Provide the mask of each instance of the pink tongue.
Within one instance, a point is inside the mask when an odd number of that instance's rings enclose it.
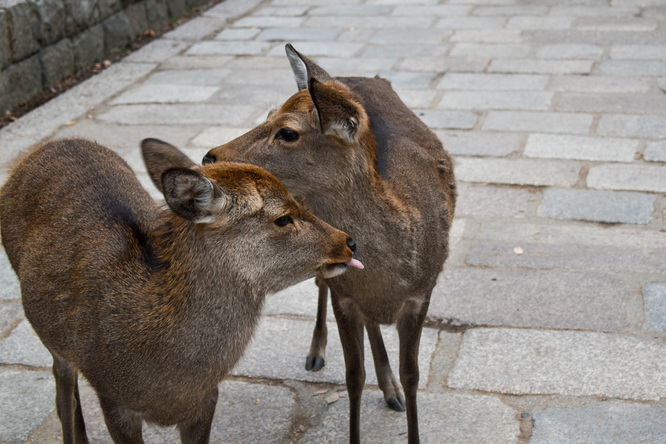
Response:
[[[360,269],[364,269],[364,265],[359,261],[355,259],[352,258],[350,261],[345,262],[345,265],[355,268]]]

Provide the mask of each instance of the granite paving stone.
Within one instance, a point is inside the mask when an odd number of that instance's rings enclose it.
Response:
[[[507,29],[536,30],[551,29],[569,29],[572,25],[574,21],[574,17],[558,16],[516,16],[510,18],[506,26]]]
[[[483,16],[489,16],[498,15],[511,16],[515,15],[522,16],[539,16],[546,15],[550,8],[548,6],[535,4],[526,4],[516,5],[511,2],[497,2],[489,1],[487,2],[479,2],[479,5],[475,7],[473,11],[474,15]]]
[[[483,130],[533,132],[550,133],[579,134],[588,134],[594,117],[590,114],[574,113],[531,112],[525,111],[489,111],[483,125]]]
[[[290,320],[271,317],[263,317],[251,343],[243,357],[233,369],[233,375],[257,378],[284,379],[341,384],[345,381],[344,360],[338,334],[337,325],[333,322],[327,323],[328,333],[328,345],[326,349],[326,366],[318,372],[307,372],[304,367],[305,359],[310,346],[314,321]],[[419,367],[423,373],[418,387],[424,388],[428,382],[426,373],[437,342],[438,330],[424,328],[421,339],[419,358]],[[382,333],[391,365],[397,375],[398,369],[398,341],[397,332],[394,326],[382,326]],[[377,385],[369,342],[365,337],[365,353],[366,385]],[[276,349],[276,338],[280,338],[280,347]],[[316,300],[316,291],[311,297]],[[270,367],[264,364],[270,362]]]
[[[420,46],[436,45],[441,43],[452,33],[446,31],[427,29],[392,29],[390,30],[380,30],[375,32],[369,40],[369,43],[376,45],[413,44]]]
[[[277,41],[331,41],[336,39],[340,31],[336,29],[317,29],[285,28],[270,28],[262,31],[257,37],[258,40]]]
[[[220,30],[221,26],[219,19],[211,17],[200,16],[182,24],[164,35],[166,39],[192,41],[196,41],[204,38],[207,36]]]
[[[445,267],[433,292],[428,316],[435,319],[451,320],[456,325],[473,325],[562,329],[593,330],[615,332],[637,327],[636,319],[640,318],[640,303],[633,294],[631,285],[611,274],[539,270],[511,270],[498,268],[490,269]]]
[[[282,17],[260,16],[248,16],[235,21],[232,26],[235,28],[288,28],[286,27],[296,28],[303,24],[305,17]]]
[[[227,27],[215,36],[215,40],[230,41],[234,41],[251,40],[258,35],[261,31],[261,29],[253,28],[235,28],[231,29]]]
[[[596,332],[480,328],[468,330],[464,336],[459,356],[448,380],[448,385],[453,388],[521,395],[532,394],[552,394],[582,396],[600,396],[612,398],[650,401],[666,397],[666,348],[660,340],[644,339],[631,336]]]
[[[419,423],[420,438],[422,443],[436,444],[444,442],[454,444],[476,442],[515,443],[520,432],[513,409],[509,407],[493,396],[477,396],[449,392],[437,394],[418,393]],[[361,404],[361,435],[364,442],[400,443],[405,442],[407,430],[405,414],[392,411],[385,407],[381,392],[374,390],[364,392]],[[348,441],[348,415],[349,405],[348,396],[329,405],[321,425],[306,433],[302,441],[310,443],[339,443]]]
[[[663,54],[666,53],[666,45],[616,45],[611,47],[609,55],[611,59],[628,60],[659,60],[663,58]]]
[[[643,94],[639,95],[635,94],[612,94],[596,93],[592,94],[580,93],[558,93],[555,98],[555,110],[560,111],[603,113],[628,113],[662,115],[666,115],[666,95]]]
[[[645,327],[647,330],[658,331],[666,331],[666,282],[654,282],[645,285],[643,288],[643,295],[645,306]]]
[[[651,162],[666,162],[666,140],[649,142],[643,154],[644,160]]]
[[[451,30],[460,29],[482,29],[503,28],[507,20],[503,17],[450,17],[439,19],[437,22],[436,27],[440,29],[447,29]]]
[[[522,185],[545,186],[572,186],[577,180],[581,166],[578,162],[553,160],[539,161],[532,159],[461,158],[456,159],[455,172],[457,179],[462,181]]]
[[[428,109],[426,110],[417,110],[415,112],[425,124],[434,129],[472,129],[475,125],[478,118],[476,114],[470,111],[459,111],[437,110]]]
[[[250,116],[255,114],[257,110],[255,106],[241,105],[186,104],[140,104],[136,105],[118,105],[98,115],[97,119],[104,122],[131,125],[208,125],[212,124],[239,125],[244,123]]]
[[[662,61],[656,61],[652,60],[640,61],[610,60],[600,62],[598,69],[603,74],[611,75],[634,76],[662,76],[666,71],[666,62]]]
[[[555,74],[559,75],[570,74],[589,74],[593,66],[593,61],[585,60],[550,60],[542,59],[536,60],[514,59],[507,58],[492,60],[487,72],[508,73],[545,74]]]
[[[650,444],[666,441],[666,430],[663,420],[666,415],[666,407],[662,405],[647,405],[636,403],[611,400],[588,407],[578,408],[552,408],[533,412],[534,426],[530,444],[546,444],[556,442],[574,442],[582,444],[622,443]]]
[[[392,11],[392,15],[399,16],[419,16],[458,17],[463,17],[469,15],[473,7],[469,5],[459,4],[427,4],[430,3],[438,3],[436,2],[421,1],[413,2],[415,4],[405,4],[406,2],[394,1],[396,2],[389,2],[379,1],[379,3],[393,3],[396,5]]]
[[[541,192],[531,188],[508,186],[489,186],[478,184],[461,182],[457,185],[459,194],[456,204],[456,215],[461,216],[488,217],[492,218],[503,217],[524,218],[532,213],[541,199]]]
[[[153,63],[162,62],[182,52],[190,46],[188,43],[169,40],[156,40],[143,47],[127,56],[124,60],[124,62],[144,63]]]
[[[600,227],[593,225],[563,224],[551,225],[490,223],[484,223],[475,238],[465,261],[470,266],[489,267],[547,269],[559,268],[563,270],[661,273],[666,268],[666,252],[661,246],[663,242],[663,233],[653,231],[630,228]]]
[[[199,133],[198,135],[191,140],[191,144],[196,147],[213,149],[212,148],[228,142],[248,132],[252,128],[245,128],[225,127],[215,126],[207,128]]]
[[[568,76],[550,76],[549,90],[568,92],[605,93],[645,93],[649,91],[651,86],[649,79],[641,77],[632,77],[610,76],[605,77],[591,76],[570,75]]]
[[[336,42],[298,42],[297,50],[303,54],[307,54],[313,57],[318,56],[341,57],[351,57],[359,53],[359,52],[363,47],[363,45],[358,43]],[[284,48],[282,45],[278,45],[271,50],[268,54],[270,56],[284,56]]]
[[[523,154],[528,157],[549,158],[621,162],[632,162],[635,154],[638,150],[639,141],[627,139],[598,138],[583,136],[579,136],[548,134],[529,134]]]
[[[409,46],[399,47],[399,54],[406,55],[402,62],[398,62],[398,68],[410,71],[458,72],[480,72],[484,70],[488,62],[486,59],[474,57],[446,57],[442,56],[432,57],[433,49],[432,47],[427,50],[428,55],[422,56],[412,56],[415,50],[409,51]],[[435,52],[444,51],[448,50],[448,46],[435,46]],[[394,56],[397,54],[387,50],[381,50],[388,56]]]
[[[521,30],[515,29],[482,29],[480,30],[456,30],[450,38],[450,42],[482,43],[521,43]]]
[[[10,264],[4,249],[0,247],[0,299],[5,300],[19,300],[21,297],[20,285],[15,273]]]
[[[222,81],[232,70],[226,69],[189,69],[187,70],[164,70],[153,73],[146,80],[143,84],[170,84],[196,86],[218,86]]]
[[[666,116],[641,116],[626,114],[603,114],[600,119],[597,131],[598,135],[607,136],[647,138],[666,138]]]
[[[165,84],[143,84],[129,90],[119,96],[110,102],[111,105],[148,103],[185,103],[205,101],[215,94],[220,87],[191,85]]]
[[[544,199],[538,210],[538,216],[560,219],[582,220],[606,223],[645,224],[650,222],[655,208],[656,195],[627,192],[614,192],[590,190],[546,189],[544,193]]]
[[[658,165],[620,164],[606,164],[591,167],[587,177],[587,185],[591,188],[599,189],[643,191],[663,193],[666,192],[666,166]]]
[[[27,439],[31,432],[41,425],[55,407],[55,383],[50,371],[38,371],[7,369],[0,369],[0,415],[0,442],[22,442]]]
[[[579,30],[586,31],[652,31],[656,30],[657,24],[657,20],[650,18],[633,18],[595,17],[582,17],[576,21],[575,28]]]
[[[536,58],[551,59],[590,59],[597,60],[603,54],[603,47],[592,45],[544,45],[536,51]]]
[[[437,130],[435,132],[444,145],[445,149],[450,153],[454,155],[475,156],[503,157],[517,151],[520,147],[523,138],[520,134],[510,133],[481,132],[449,131]]]
[[[616,30],[581,30],[575,29],[563,30],[551,29],[549,30],[534,30],[529,33],[529,41],[538,44],[587,44],[604,46],[620,44],[625,45],[658,45],[666,43],[666,32],[659,30],[651,32],[631,32]]]
[[[543,75],[501,74],[469,73],[446,73],[437,85],[437,89],[450,90],[493,91],[540,91],[545,89],[549,78]]]
[[[0,301],[0,336],[1,338],[5,331],[7,329],[15,323],[22,317],[23,313],[23,309],[21,303],[17,302],[7,301]]]
[[[475,109],[482,110],[491,109],[495,110],[499,109],[518,110],[548,110],[550,106],[553,93],[541,91],[478,91],[446,91],[440,101],[438,107],[446,109]]]
[[[53,364],[52,356],[44,346],[32,327],[27,320],[23,320],[11,333],[5,340],[0,343],[0,364],[19,364],[36,367],[49,367]]]
[[[234,42],[220,41],[212,41],[200,41],[192,45],[185,53],[187,56],[206,55],[259,55],[267,52],[272,46],[270,42],[248,41],[238,41]]]
[[[435,17],[423,16],[403,16],[399,17],[391,16],[365,16],[361,17],[347,16],[316,16],[307,19],[303,26],[311,28],[333,28],[340,29],[353,28],[372,29],[376,30],[387,29],[422,29],[430,27],[435,20]]]
[[[514,59],[526,57],[530,51],[529,45],[521,44],[489,44],[467,43],[456,43],[448,54],[452,56],[476,57],[489,59],[508,58]]]

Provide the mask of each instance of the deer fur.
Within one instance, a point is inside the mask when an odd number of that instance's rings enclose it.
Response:
[[[0,192],[0,216],[3,246],[19,279],[25,315],[53,357],[57,407],[65,443],[87,443],[76,377],[80,372],[97,392],[111,438],[117,443],[142,443],[142,420],[162,425],[178,425],[183,443],[207,443],[218,394],[217,385],[241,357],[259,319],[265,296],[313,276],[333,277],[358,264],[352,258],[354,242],[347,235],[316,218],[295,201],[276,177],[255,165],[220,163],[200,167],[173,147],[156,140],[144,140],[142,147],[146,167],[169,206],[160,207],[140,184],[129,166],[113,151],[85,139],[65,139],[46,143],[25,156],[16,166]]]
[[[326,291],[330,287],[332,303],[345,356],[347,389],[350,397],[350,442],[359,443],[360,401],[365,379],[363,364],[363,325],[367,330],[373,354],[379,385],[389,406],[395,410],[407,410],[409,443],[419,442],[416,396],[419,379],[418,358],[419,341],[431,294],[448,253],[449,231],[454,214],[456,190],[452,159],[438,139],[399,98],[388,81],[381,78],[333,77],[288,44],[287,55],[293,69],[299,90],[280,107],[270,112],[265,122],[239,138],[209,151],[202,162],[237,161],[252,163],[266,168],[282,180],[292,193],[319,217],[349,233],[360,242],[358,257],[366,266],[363,272],[352,271],[339,277],[317,280],[320,289],[318,319],[305,368],[316,370],[324,364]],[[378,325],[396,323],[400,341],[400,377],[405,395],[391,369]]]

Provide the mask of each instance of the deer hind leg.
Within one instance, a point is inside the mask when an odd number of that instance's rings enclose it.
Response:
[[[68,444],[88,444],[88,440],[84,423],[79,396],[77,378],[78,376],[76,371],[67,361],[52,353],[54,363],[52,368],[56,384],[56,403],[58,415],[61,422],[63,437],[63,443]]]
[[[378,324],[366,321],[366,328],[372,351],[375,368],[379,387],[382,391],[387,405],[393,410],[399,412],[405,411],[405,401],[401,387],[393,373],[391,368],[381,332]]]
[[[182,444],[205,444],[209,442],[210,434],[215,410],[218,397],[218,390],[216,386],[215,389],[211,391],[202,403],[202,413],[199,419],[190,423],[178,425]]]
[[[112,439],[115,444],[143,444],[142,431],[142,421],[139,416],[124,409],[116,405],[116,403],[106,398],[99,396],[100,404],[104,416],[108,431]]]
[[[422,329],[429,303],[429,296],[422,304],[414,303],[408,303],[398,317],[397,326],[400,342],[400,378],[405,392],[408,429],[408,444],[415,444],[419,443],[417,402],[417,392],[419,380],[418,353]]]
[[[362,392],[365,382],[363,331],[363,320],[355,307],[349,305],[341,306],[340,301],[332,292],[332,304],[337,324],[344,355],[346,370],[346,382],[350,405],[349,444],[360,444],[360,411]]]
[[[324,280],[320,278],[316,278],[315,282],[318,287],[319,292],[317,314],[315,327],[313,333],[311,345],[309,352],[306,358],[305,368],[309,371],[318,371],[325,366],[325,351],[327,343],[327,327],[326,322],[328,295],[328,287]]]

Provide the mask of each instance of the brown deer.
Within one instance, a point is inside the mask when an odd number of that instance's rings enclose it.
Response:
[[[288,44],[286,50],[300,91],[287,100],[281,107],[270,112],[265,122],[239,138],[209,151],[203,160],[205,165],[218,161],[241,161],[263,166],[282,180],[292,193],[319,217],[349,233],[362,244],[357,257],[367,266],[363,272],[351,272],[335,278],[319,279],[319,307],[312,347],[306,362],[306,369],[318,370],[323,364],[326,341],[325,318],[327,291],[329,287],[346,363],[346,381],[350,399],[350,442],[359,443],[360,401],[365,379],[363,363],[363,325],[368,330],[379,386],[389,407],[402,412],[406,403],[409,443],[419,441],[416,397],[419,378],[418,353],[421,332],[432,291],[448,253],[448,233],[454,213],[456,190],[452,160],[438,139],[399,98],[388,81],[380,78],[333,77]],[[400,341],[400,375],[405,397],[390,368],[379,325],[396,323]]]
[[[350,237],[313,216],[294,200],[276,177],[255,165],[220,163],[199,167],[178,150],[155,140],[145,140],[141,146],[149,174],[164,196],[168,207],[159,207],[140,184],[129,166],[113,151],[82,138],[46,142],[21,160],[0,192],[0,216],[3,246],[20,281],[25,314],[53,358],[57,409],[62,425],[64,443],[88,443],[79,397],[77,374],[81,373],[97,392],[109,433],[116,443],[142,443],[142,420],[162,425],[178,425],[182,443],[207,443],[218,395],[217,385],[241,357],[257,323],[266,296],[317,274],[329,279],[361,264],[352,258],[354,243]]]

